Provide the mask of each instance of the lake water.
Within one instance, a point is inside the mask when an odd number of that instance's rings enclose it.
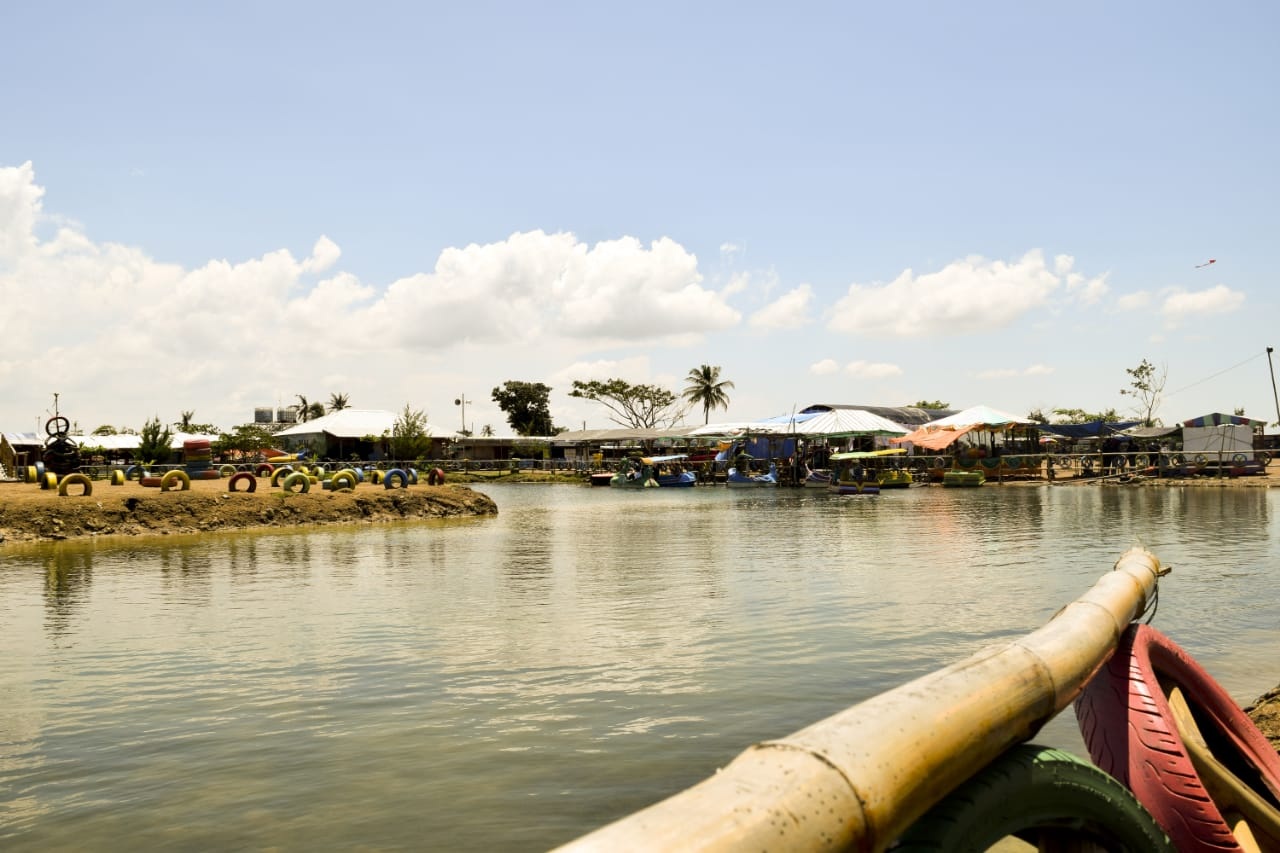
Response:
[[[1242,703],[1280,682],[1280,579],[1275,542],[1278,493],[1267,489],[1042,487],[929,488],[842,499],[813,490],[617,489],[512,485],[482,487],[500,506],[498,517],[385,526],[0,548],[0,846],[7,850],[413,849],[540,850],[564,841],[703,779],[753,742],[785,734],[999,640],[1028,633],[1093,584],[1128,547],[1141,541],[1170,566],[1154,623],[1181,644]],[[1069,709],[1042,732],[1039,740],[1084,753]]]

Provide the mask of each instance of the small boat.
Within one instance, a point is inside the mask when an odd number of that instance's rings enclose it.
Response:
[[[985,475],[979,470],[949,470],[944,473],[942,483],[944,487],[976,487],[985,484]]]
[[[729,468],[726,475],[726,486],[733,488],[769,487],[778,485],[776,464],[771,462],[767,473],[755,475],[740,473],[736,467]]]
[[[697,478],[694,472],[685,470],[680,463],[688,458],[685,454],[633,458],[625,462],[620,470],[609,479],[609,486],[626,488],[691,487],[696,484]]]
[[[905,449],[894,448],[871,451],[856,451],[832,454],[829,459],[837,464],[836,473],[830,485],[830,492],[841,495],[878,495],[882,486],[880,477],[887,469],[880,470],[877,466],[879,461],[889,457],[905,453]]]
[[[604,472],[602,473],[592,473],[590,476],[590,484],[593,486],[599,486],[606,487],[611,485],[611,481],[615,474],[611,472]]]
[[[914,482],[914,477],[910,470],[902,468],[886,468],[878,473],[877,478],[880,488],[909,488]]]
[[[830,470],[824,469],[810,469],[806,464],[805,469],[805,476],[802,482],[803,487],[810,488],[821,488],[826,489],[831,485],[832,479],[832,474]]]

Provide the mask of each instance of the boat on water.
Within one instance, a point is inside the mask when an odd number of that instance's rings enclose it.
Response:
[[[767,473],[753,474],[740,472],[737,466],[729,468],[726,474],[726,486],[732,488],[773,487],[778,486],[778,481],[776,464],[771,462]]]
[[[986,480],[985,476],[981,470],[973,469],[969,470],[948,470],[943,474],[942,483],[943,487],[975,487],[982,486]]]
[[[661,456],[637,457],[627,460],[609,480],[609,486],[623,488],[686,487],[692,487],[697,483],[697,477],[693,471],[685,470],[682,463],[688,458],[686,454],[674,454]]]
[[[811,469],[806,465],[804,469],[805,473],[802,483],[803,487],[808,488],[817,488],[826,489],[830,487],[832,480],[832,472],[828,469]]]
[[[881,477],[887,471],[896,469],[883,468],[883,461],[904,453],[906,449],[894,448],[871,451],[855,451],[831,454],[830,459],[836,467],[829,489],[832,493],[843,495],[878,495],[882,486]],[[909,479],[903,485],[911,485]],[[910,478],[909,472],[904,473]]]
[[[1028,849],[1280,850],[1280,758],[1249,719],[1182,649],[1138,620],[1154,612],[1158,581],[1168,571],[1154,555],[1138,546],[1125,553],[1085,594],[1058,610],[1046,625],[1022,637],[999,643],[787,735],[754,744],[700,783],[558,848],[563,853],[624,849],[787,849],[930,850],[985,849],[1014,836]],[[1061,750],[1026,743],[1044,724],[1074,702],[1078,725],[1098,767]]]

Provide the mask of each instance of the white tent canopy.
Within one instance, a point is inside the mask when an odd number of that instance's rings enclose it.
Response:
[[[296,425],[280,431],[274,435],[284,438],[326,434],[339,438],[361,439],[366,436],[378,436],[390,434],[400,414],[383,410],[343,409]],[[452,436],[452,431],[442,431],[428,424],[424,426],[426,434],[433,437]]]
[[[1030,425],[1034,422],[1026,418],[983,405],[978,405],[963,410],[953,415],[923,424],[921,430],[960,429],[1003,428],[1024,425]]]

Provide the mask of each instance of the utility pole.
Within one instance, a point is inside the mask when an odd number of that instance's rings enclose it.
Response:
[[[1266,349],[1273,388],[1273,399],[1274,397],[1277,413],[1277,419],[1279,425],[1280,423],[1280,397],[1277,393],[1274,369],[1272,358],[1273,347],[1268,346]]]
[[[467,433],[466,420],[466,406],[468,402],[473,402],[466,399],[465,394],[464,394],[454,400],[456,406],[461,406],[461,433]]]

